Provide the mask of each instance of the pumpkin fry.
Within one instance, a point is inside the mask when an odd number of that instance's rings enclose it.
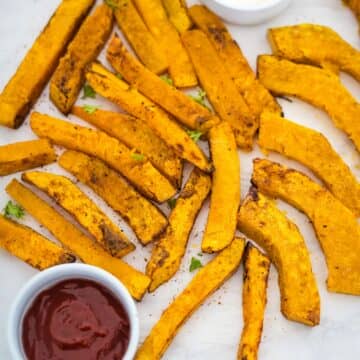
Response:
[[[186,0],[162,0],[163,5],[170,21],[175,27],[179,33],[181,33],[191,28],[192,22],[188,15],[187,7],[185,1]]]

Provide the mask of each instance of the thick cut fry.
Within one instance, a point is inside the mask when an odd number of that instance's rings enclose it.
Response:
[[[141,61],[149,70],[157,74],[165,72],[168,67],[168,61],[165,52],[149,31],[144,22],[133,3],[132,0],[116,0],[117,6],[114,12],[118,26],[121,28],[122,32]]]
[[[320,318],[320,300],[316,282],[312,269],[309,253],[304,240],[296,225],[288,219],[284,213],[279,210],[274,202],[263,195],[257,192],[255,188],[251,188],[250,192],[241,206],[238,217],[238,224],[239,230],[251,238],[265,250],[277,269],[279,274],[279,283],[281,298],[281,310],[283,314],[287,319],[295,321],[311,326],[319,324]]]
[[[113,13],[109,6],[102,4],[84,21],[78,32],[68,47],[66,53],[61,59],[58,66],[55,71],[50,83],[50,97],[52,101],[63,114],[68,114],[77,98],[84,81],[84,74],[86,65],[95,60],[111,33],[113,22]]]
[[[166,55],[169,65],[169,73],[176,87],[189,87],[197,85],[197,79],[192,64],[186,51],[184,48],[179,35],[176,29],[169,20],[163,7],[161,0],[134,0],[134,2],[137,7],[149,30]]]
[[[258,350],[261,338],[263,326],[264,314],[267,301],[267,291],[268,277],[270,269],[270,261],[268,257],[262,253],[255,247],[248,243],[244,255],[244,270],[243,291],[242,295],[243,303],[243,316],[244,322],[237,360],[256,360],[258,357]]]
[[[211,113],[207,108],[196,102],[184,93],[171,86],[143,66],[129,53],[119,38],[115,35],[111,41],[107,53],[107,59],[117,72],[121,73],[126,80],[140,92],[171,114],[184,125],[192,129],[199,129],[204,132],[220,121],[217,116]]]
[[[210,102],[222,120],[226,121],[232,126],[238,146],[245,150],[251,150],[254,135],[258,127],[258,122],[248,107],[226,69],[222,61],[207,36],[201,30],[193,30],[182,33],[182,39],[185,46],[188,51],[193,63],[201,85],[205,90]]]
[[[233,38],[220,18],[203,5],[195,5],[189,8],[189,14],[193,21],[201,30],[205,32],[215,48],[228,73],[229,73],[238,90],[257,119],[259,119],[261,113],[265,111],[281,113],[281,109],[275,99],[261,83],[257,79],[247,60],[243,54],[239,46]]]
[[[40,270],[41,270],[60,264],[74,262],[76,259],[72,254],[65,251],[65,250],[30,228],[12,221],[0,215],[0,246],[15,256],[32,266]]]
[[[138,350],[134,360],[159,360],[164,353],[179,330],[181,326],[201,304],[204,300],[224,283],[237,269],[241,261],[245,245],[245,241],[240,238],[235,238],[232,243],[204,267],[200,269],[182,293],[181,292],[164,312],[159,320],[152,329],[150,333]]]
[[[49,141],[45,139],[39,139],[41,140],[36,140],[13,143],[8,145],[0,146],[0,176],[8,175],[16,172],[25,170],[48,164],[56,161],[56,154]]]
[[[39,137],[46,138],[57,144],[69,149],[80,151],[99,158],[126,177],[139,191],[149,198],[159,202],[163,202],[170,198],[175,194],[176,190],[166,178],[158,172],[148,160],[144,156],[144,159],[134,158],[133,153],[124,144],[102,132],[83,127],[42,114],[33,112],[31,116],[31,128]]]
[[[14,198],[17,202],[41,224],[45,227],[66,247],[75,253],[83,262],[102,268],[116,276],[127,288],[133,297],[137,300],[141,300],[148,287],[150,280],[147,276],[122,261],[111,256],[98,244],[84,234],[72,224],[68,221],[51,206],[41,199],[26,187],[14,179],[7,185],[6,190],[10,196]]]
[[[67,151],[59,158],[59,165],[74,175],[79,180],[91,188],[100,196],[117,212],[127,221],[141,242],[144,245],[155,239],[165,228],[167,224],[167,219],[152,203],[143,197],[133,188],[117,173],[100,160],[88,156],[82,153],[71,151]]]
[[[53,199],[63,208],[73,216],[84,228],[88,230],[101,245],[112,255],[118,257],[122,257],[135,249],[135,247],[127,238],[120,229],[116,227],[110,219],[99,209],[95,203],[89,198],[73,183],[66,177],[49,173],[35,171],[33,172],[27,172],[22,174],[22,179],[43,191]]]
[[[156,168],[172,182],[176,187],[180,187],[182,175],[182,161],[164,141],[143,121],[130,115],[101,110],[97,110],[90,114],[80,107],[73,107],[72,113],[102,130],[109,135],[118,139],[131,149],[135,149],[146,156]]]
[[[178,270],[186,249],[188,238],[198,213],[210,190],[211,182],[210,177],[196,168],[192,173],[187,183],[176,201],[176,204],[169,217],[169,224],[165,231],[157,242],[154,248],[150,259],[146,268],[146,273],[152,279],[149,291],[152,292],[162,284],[170,279]]]
[[[337,198],[357,215],[360,215],[360,185],[352,173],[349,168],[331,146],[327,139],[320,133],[292,122],[284,119],[274,114],[267,113],[262,115],[258,142],[260,147],[265,150],[275,151],[290,158],[298,161],[308,167],[324,182],[326,186],[333,194]]]
[[[215,170],[213,174],[213,179],[209,214],[205,231],[202,242],[202,250],[209,253],[219,251],[229,245],[233,238],[236,230],[236,223],[237,213],[240,203],[240,165],[234,136],[229,123],[224,122],[211,129],[209,133],[210,147]]]
[[[52,17],[47,25],[32,46],[17,69],[16,73],[12,77],[0,95],[0,124],[12,128],[16,128],[20,126],[24,120],[32,106],[37,100],[56,67],[60,57],[82,21],[93,4],[95,0],[63,0]]]
[[[360,82],[360,52],[353,47],[338,35],[335,31],[328,27],[314,24],[300,24],[298,25],[275,28],[270,29],[268,34],[274,53],[279,56],[295,62],[312,64],[326,68],[335,69],[336,73],[340,70],[348,73]]]
[[[180,33],[182,33],[187,30],[191,28],[192,22],[188,15],[187,7],[185,0],[162,0],[163,5],[170,21]]]
[[[300,172],[285,167],[279,164],[265,160],[255,159],[254,164],[254,169],[252,181],[262,193],[284,200],[306,214],[312,223],[325,256],[328,269],[327,287],[329,291],[356,295],[360,295],[360,263],[359,259],[360,249],[360,228],[353,213],[325,189]]]
[[[162,139],[182,158],[192,163],[196,166],[205,171],[211,171],[211,165],[201,150],[185,131],[177,123],[170,119],[166,112],[156,105],[150,100],[138,92],[137,90],[121,80],[98,63],[93,63],[86,75],[87,80],[97,93],[107,98],[122,108],[129,113],[145,121],[155,132]]]
[[[360,123],[353,120],[360,117],[360,106],[348,91],[341,83],[338,77],[329,71],[321,69],[308,65],[295,64],[287,60],[277,58],[276,56],[263,55],[258,58],[258,71],[260,80],[273,94],[282,95],[295,96],[307,102],[324,110],[330,117],[338,128],[342,130],[351,138],[358,150],[360,150]]]

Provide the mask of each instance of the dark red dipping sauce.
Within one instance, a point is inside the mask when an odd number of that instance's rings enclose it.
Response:
[[[37,296],[24,317],[22,331],[22,340],[25,353],[29,360],[101,360],[105,359],[118,360],[122,359],[128,346],[130,331],[129,319],[122,305],[111,292],[96,282],[80,279],[72,279],[63,281],[44,291]]]

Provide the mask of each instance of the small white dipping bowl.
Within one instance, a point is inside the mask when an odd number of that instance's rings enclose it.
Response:
[[[217,14],[222,18],[227,21],[235,24],[252,25],[258,24],[264,22],[277,15],[287,7],[292,0],[201,0],[203,4]]]
[[[12,360],[22,360],[26,359],[22,342],[22,325],[23,319],[27,311],[39,293],[47,289],[64,280],[73,279],[84,279],[96,282],[110,291],[114,296],[123,306],[129,318],[130,324],[130,335],[128,348],[122,360],[132,360],[135,355],[139,339],[139,319],[137,309],[134,301],[126,288],[116,277],[102,269],[86,264],[75,263],[73,264],[65,264],[56,266],[40,272],[32,278],[22,288],[15,299],[10,311],[8,326],[8,341]]]

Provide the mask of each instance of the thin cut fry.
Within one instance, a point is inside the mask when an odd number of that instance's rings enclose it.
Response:
[[[0,247],[37,269],[42,270],[59,264],[75,262],[76,258],[72,254],[67,252],[63,249],[40,234],[28,227],[17,223],[0,215]]]
[[[15,179],[13,179],[6,187],[7,193],[41,224],[45,227],[66,247],[75,253],[84,262],[104,269],[108,271],[118,278],[127,288],[133,297],[137,300],[141,300],[148,287],[150,280],[147,276],[143,274],[124,262],[109,255],[101,246],[85,235],[72,224],[68,221],[51,206],[41,199],[30,190]]]
[[[320,133],[292,122],[284,119],[274,114],[267,113],[262,115],[260,126],[259,139],[259,146],[266,151],[275,151],[290,158],[298,161],[308,167],[323,181],[326,186],[333,194],[337,198],[357,215],[360,215],[360,185],[349,168],[331,146],[327,139]]]
[[[355,215],[328,191],[300,172],[285,167],[279,164],[265,160],[255,159],[254,164],[254,169],[252,181],[262,193],[284,200],[306,214],[312,223],[326,259],[328,270],[327,286],[329,291],[356,295],[360,295],[360,263],[359,259],[360,249],[360,229]]]
[[[249,193],[242,205],[239,212],[238,219],[238,224],[239,230],[251,238],[265,250],[277,269],[279,274],[279,283],[281,298],[281,310],[283,314],[287,319],[295,321],[311,326],[319,324],[320,318],[320,300],[316,281],[312,269],[309,253],[304,240],[296,225],[288,219],[284,213],[279,210],[274,202],[263,195],[257,192],[255,188],[251,188]]]
[[[18,67],[16,72],[9,81],[0,96],[0,124],[12,128],[18,128],[22,123],[33,105],[37,100],[56,67],[59,59],[63,53],[68,43],[76,32],[78,27],[88,12],[95,0],[63,0],[50,20],[42,32],[38,37]]]
[[[255,247],[248,243],[245,250],[244,259],[244,274],[242,300],[243,300],[243,312],[244,326],[242,332],[241,339],[237,359],[240,360],[256,360],[258,357],[258,350],[261,338],[263,326],[264,314],[267,301],[267,291],[268,277],[270,269],[270,261],[268,257],[262,253]]]
[[[219,251],[229,245],[233,238],[236,230],[236,223],[237,213],[240,203],[240,165],[234,136],[229,123],[224,122],[210,129],[209,135],[210,147],[215,170],[213,174],[213,179],[209,214],[205,231],[202,241],[202,251],[211,253]]]
[[[85,20],[74,38],[67,48],[67,52],[61,59],[52,77],[50,84],[50,97],[52,101],[63,114],[68,114],[77,98],[84,81],[84,74],[86,65],[95,60],[111,33],[113,22],[113,14],[111,9],[105,3],[96,8],[94,12]]]
[[[144,245],[155,239],[165,228],[168,222],[165,216],[149,201],[143,197],[133,188],[117,173],[100,160],[88,156],[82,153],[71,151],[66,151],[59,159],[59,165],[74,175],[79,180],[91,188],[100,196],[117,212],[127,221],[141,242]]]
[[[36,140],[13,143],[8,145],[0,146],[0,176],[8,175],[16,172],[25,170],[48,164],[56,161],[56,154],[49,141],[45,139],[39,139],[41,140]]]
[[[178,270],[186,249],[188,238],[198,213],[210,190],[211,180],[209,176],[196,169],[192,173],[187,183],[176,201],[176,204],[169,217],[169,224],[165,231],[158,240],[154,248],[150,259],[146,268],[146,274],[152,279],[149,290],[151,292],[170,279]]]
[[[169,20],[162,4],[161,0],[134,0],[134,2],[148,28],[166,55],[169,63],[169,73],[176,87],[189,87],[197,85],[197,79],[192,64],[186,51],[184,48],[179,35],[176,29]]]
[[[194,165],[207,172],[211,171],[211,165],[202,151],[184,130],[175,122],[160,108],[147,98],[139,93],[136,89],[130,86],[126,83],[107,70],[101,65],[93,62],[86,75],[87,80],[97,93],[107,98],[122,108],[129,113],[145,121],[155,132],[162,139],[182,158],[194,164]]]
[[[53,199],[63,208],[71,214],[84,228],[88,230],[101,245],[112,255],[118,257],[122,257],[135,249],[135,247],[127,238],[120,229],[116,227],[110,219],[99,209],[95,203],[89,198],[73,183],[66,177],[49,173],[35,171],[22,173],[22,179],[43,191]]]
[[[149,31],[144,22],[133,3],[132,0],[116,0],[117,6],[114,12],[118,26],[121,28],[122,32],[141,61],[149,70],[157,74],[165,72],[168,67],[168,61],[165,52]]]
[[[170,21],[180,33],[182,33],[187,30],[191,28],[192,22],[188,15],[187,7],[185,0],[162,0],[163,5]]]
[[[296,64],[284,59],[280,59],[274,56],[264,55],[258,58],[258,70],[259,78],[263,85],[276,95],[295,96],[307,102],[324,110],[334,122],[335,126],[342,130],[351,138],[358,150],[360,150],[360,123],[353,120],[360,117],[360,106],[348,91],[341,83],[338,77],[329,71],[306,65]]]
[[[193,63],[201,85],[205,90],[210,102],[222,120],[227,121],[233,128],[236,140],[238,146],[245,150],[251,150],[254,135],[258,127],[258,123],[237,88],[226,69],[222,61],[207,36],[201,30],[193,30],[182,33],[182,39],[185,46],[188,51]]]
[[[219,17],[204,6],[200,5],[195,5],[189,8],[189,14],[193,21],[201,30],[205,32],[215,48],[218,54],[240,93],[251,110],[258,120],[262,111],[267,111],[281,114],[281,108],[274,98],[262,84],[257,79],[247,60],[243,54],[238,44],[232,37],[225,25]]]
[[[129,53],[119,38],[115,35],[111,41],[107,51],[107,59],[116,71],[122,74],[126,81],[136,88],[143,94],[175,117],[179,122],[192,129],[199,129],[204,132],[220,121],[217,116],[213,114],[205,107],[196,102],[184,93],[171,86],[143,66]]]
[[[179,294],[162,315],[138,350],[134,360],[159,360],[166,350],[175,336],[181,326],[201,304],[204,300],[224,283],[237,269],[241,261],[245,245],[245,241],[241,238],[235,238],[232,243],[204,267],[201,268],[181,294]]]
[[[53,142],[66,148],[83,152],[101,159],[124,176],[143,194],[147,197],[156,201],[161,202],[165,201],[170,198],[175,194],[176,190],[166,178],[157,171],[144,155],[144,159],[134,158],[132,153],[124,144],[102,132],[83,127],[42,114],[33,112],[31,116],[31,128],[39,137],[49,139]]]

